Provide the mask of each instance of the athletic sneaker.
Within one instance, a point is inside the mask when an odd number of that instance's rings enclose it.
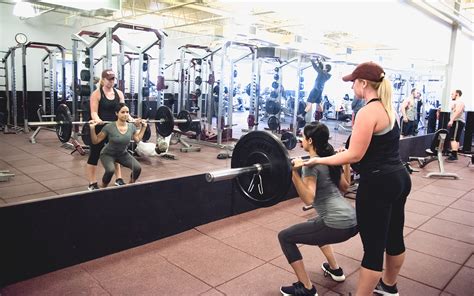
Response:
[[[122,178],[119,178],[115,180],[115,186],[121,186],[126,184]]]
[[[379,295],[386,295],[395,296],[399,296],[398,290],[396,284],[392,286],[389,286],[384,283],[383,282],[381,278],[379,281],[379,282],[374,290],[375,293]]]
[[[458,160],[457,156],[456,156],[452,154],[446,159],[446,161],[451,162],[456,161]]]
[[[317,291],[314,284],[310,290],[306,289],[302,283],[298,281],[298,282],[294,283],[290,286],[281,287],[280,290],[283,296],[292,296],[290,295],[299,296],[318,296]]]
[[[89,184],[88,189],[90,191],[96,190],[100,189],[96,181],[95,183]]]
[[[321,267],[324,272],[324,276],[326,277],[326,276],[330,275],[333,280],[339,282],[341,282],[345,280],[345,276],[343,273],[342,267],[341,269],[340,267],[337,269],[331,269],[329,264],[326,262],[324,263],[323,263]]]

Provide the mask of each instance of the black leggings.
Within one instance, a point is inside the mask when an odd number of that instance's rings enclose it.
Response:
[[[118,163],[125,167],[129,168],[132,172],[130,177],[135,181],[137,180],[141,172],[141,167],[138,161],[132,156],[127,152],[125,152],[118,156],[112,156],[104,153],[100,155],[100,159],[105,170],[102,180],[103,184],[108,184],[111,180],[113,175],[115,172],[115,163]]]
[[[338,229],[329,227],[324,224],[323,220],[317,217],[316,219],[294,225],[288,228],[283,230],[277,235],[283,252],[290,264],[303,258],[297,246],[298,243],[302,244],[322,246],[337,243],[343,242],[357,234],[357,226],[346,229]]]
[[[367,174],[361,173],[356,199],[356,206],[357,220],[360,234],[364,249],[364,254],[362,262],[362,267],[376,271],[382,271],[384,251],[389,255],[394,256],[399,255],[405,252],[405,248],[403,235],[404,221],[404,209],[407,197],[411,189],[411,179],[405,167],[398,170],[387,174]]]
[[[89,149],[90,149],[87,164],[95,166],[97,166],[100,157],[100,153],[102,149],[105,145],[107,141],[107,139],[105,139],[105,140],[97,144],[90,144]],[[99,125],[95,126],[96,134],[99,134],[102,129],[105,125]]]

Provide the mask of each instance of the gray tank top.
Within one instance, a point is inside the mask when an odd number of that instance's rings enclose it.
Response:
[[[316,165],[312,167],[303,167],[302,172],[302,177],[312,176],[316,176],[316,187],[315,198],[313,202],[313,206],[325,224],[329,227],[340,229],[345,229],[353,227],[357,225],[356,214],[354,207],[345,200],[338,188],[330,178],[329,169],[327,165]]]
[[[413,104],[410,102],[407,107],[406,111],[407,119],[410,121],[414,121],[416,118],[416,104]]]
[[[106,154],[114,156],[117,156],[126,152],[129,144],[132,137],[136,131],[136,126],[132,123],[128,123],[128,128],[125,134],[120,133],[117,127],[115,121],[104,126],[102,130],[106,135],[108,139],[108,142],[101,151],[101,154],[105,153]]]

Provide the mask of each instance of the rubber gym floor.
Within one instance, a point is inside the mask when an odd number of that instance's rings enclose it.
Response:
[[[302,211],[302,203],[297,197],[268,208],[263,208],[196,227],[191,230],[147,244],[1,288],[0,295],[251,295],[280,295],[279,286],[290,284],[296,279],[279,246],[277,234],[280,230],[314,216],[314,211]],[[469,159],[461,157],[456,163],[445,163],[445,171],[458,173],[460,180],[424,178],[425,174],[439,170],[436,161],[411,175],[413,187],[406,205],[405,241],[407,249],[406,260],[399,277],[398,286],[401,295],[473,295],[474,283],[474,168],[468,166]],[[85,167],[87,157],[74,153],[61,147],[54,133],[42,131],[37,138],[37,144],[30,144],[26,134],[8,135],[0,133],[0,169],[12,171],[16,175],[9,181],[0,183],[0,206],[65,194],[86,190]],[[336,283],[324,276],[320,266],[324,260],[322,253],[314,246],[300,246],[308,272],[320,295],[346,295],[355,293],[362,252],[359,235],[334,247],[337,258],[347,277],[344,283]],[[230,160],[217,160],[216,156],[222,149],[203,146],[201,152],[181,153],[179,144],[170,147],[170,152],[178,156],[178,161],[158,157],[139,160],[143,168],[139,183],[151,180],[177,178],[230,167]],[[336,133],[331,128],[333,145],[339,147],[349,135],[344,132]],[[303,154],[298,146],[290,155],[295,156]],[[122,175],[127,176],[128,172],[125,168]],[[98,175],[103,172],[99,165]]]

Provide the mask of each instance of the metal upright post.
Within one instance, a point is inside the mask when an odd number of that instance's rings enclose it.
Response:
[[[165,64],[164,63],[164,51],[165,41],[163,37],[162,39],[160,39],[158,59],[158,68],[159,66],[158,76],[163,78],[164,79]],[[157,107],[164,105],[164,90],[160,89],[158,90],[157,99]],[[163,84],[164,86],[164,82],[163,80]],[[173,95],[174,97],[174,93],[173,91]],[[158,81],[157,84],[158,86]],[[173,84],[174,86],[174,81]]]
[[[217,144],[220,145],[222,144],[222,139],[223,123],[221,119],[223,110],[224,92],[225,77],[224,75],[225,67],[225,63],[227,56],[227,50],[232,44],[233,43],[229,41],[228,40],[223,47],[222,53],[221,64],[221,80],[219,84],[219,97],[218,102],[217,123]]]
[[[177,110],[178,114],[181,111],[184,99],[184,95],[186,87],[185,82],[185,71],[184,66],[185,52],[186,48],[182,46],[180,56],[180,69],[179,76],[178,81],[179,79],[179,86],[178,99]]]
[[[131,114],[136,115],[136,107],[134,102],[135,88],[135,81],[134,62],[135,61],[132,57],[129,62],[130,72],[130,78],[129,76],[130,81],[129,88],[130,96],[131,100],[130,107]]]
[[[72,98],[73,100],[73,104],[78,101],[78,95],[76,90],[77,90],[79,86],[78,67],[78,41],[74,39],[73,38],[72,47],[72,53],[73,63],[72,76],[73,80],[72,84],[73,88],[73,94]],[[81,95],[81,101],[83,104],[83,99]],[[72,119],[76,121],[76,118]]]
[[[255,129],[255,127],[258,123],[257,117],[258,109],[258,105],[257,84],[257,79],[258,81],[257,74],[258,70],[257,69],[257,52],[255,51],[252,55],[252,74],[250,92],[250,97],[249,116],[252,116],[254,119],[254,126],[249,126],[249,130],[251,129]]]
[[[22,44],[22,69],[23,87],[22,94],[23,102],[22,106],[23,108],[23,113],[24,131],[26,134],[29,130],[28,123],[28,112],[27,91],[27,84],[26,63],[26,46]]]
[[[16,132],[17,132],[18,124],[18,116],[17,111],[18,113],[18,108],[16,83],[16,79],[15,58],[15,52],[16,48],[11,48],[11,61],[10,59],[11,65],[11,75],[12,95],[12,106],[13,120],[13,124],[15,131]]]
[[[9,77],[8,79],[9,74],[8,69],[8,65],[7,60],[4,60],[3,62],[5,69],[4,68],[5,80],[5,85],[6,101],[7,121],[6,125],[5,126],[5,133],[8,133],[8,125],[12,124],[11,123],[11,107],[10,96]]]
[[[137,94],[138,92],[137,112],[137,116],[141,117],[143,116],[142,111],[143,91],[142,93],[143,85],[143,62],[144,64],[143,53],[141,52],[139,53],[138,74],[138,89]]]
[[[56,69],[54,61],[54,57],[53,52],[49,52],[49,78],[50,106],[50,115],[54,114],[54,102],[55,102],[54,98],[54,94],[57,89],[55,86],[57,85],[57,77],[55,80],[56,73],[55,69]],[[73,108],[73,114],[75,114],[74,111],[75,108]],[[74,116],[72,120],[75,120]],[[53,119],[52,117],[51,120]]]
[[[50,56],[49,52],[42,60],[40,66],[40,74],[39,72],[41,79],[42,99],[42,108],[44,113],[46,114],[46,92],[45,73],[46,75],[45,66],[45,60]],[[41,118],[38,119],[41,120]]]
[[[231,61],[230,66],[230,75],[229,88],[228,86],[229,92],[228,99],[227,118],[227,122],[228,126],[232,127],[233,106],[234,92],[234,69],[235,63]]]
[[[123,44],[119,43],[119,48],[120,52],[117,61],[118,88],[125,94],[125,82],[124,84],[125,76],[125,57],[124,48]]]
[[[105,61],[106,59],[105,66],[107,66],[103,69],[111,69],[112,67],[112,47],[113,37],[113,33],[112,29],[114,28],[109,27],[108,29],[107,27],[106,38],[106,54]]]
[[[302,58],[301,54],[298,55],[297,66],[297,73],[298,73],[296,89],[296,97],[294,101],[293,115],[292,124],[292,131],[295,136],[297,133],[297,115],[299,104],[300,92],[301,92],[299,84],[300,84],[300,80],[302,76],[302,71],[301,66],[302,62]]]

